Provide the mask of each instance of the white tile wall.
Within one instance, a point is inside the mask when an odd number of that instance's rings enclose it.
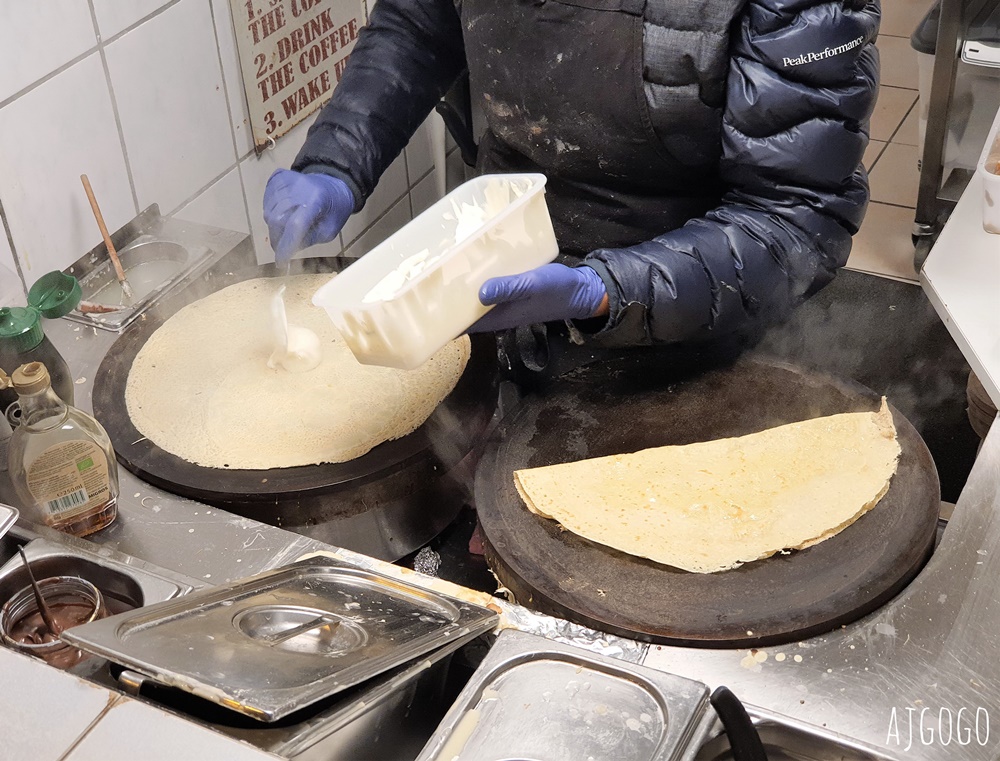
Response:
[[[408,187],[406,169],[404,158],[401,154],[383,174],[377,187],[367,201],[363,209],[351,217],[343,229],[342,234],[345,243],[349,243],[361,235],[385,213],[402,196],[407,193]]]
[[[87,172],[110,230],[116,229],[136,215],[122,150],[114,118],[108,86],[99,55],[95,53],[0,109],[0,195],[28,286],[45,272],[66,267],[102,240],[80,182],[80,175]]]
[[[359,257],[366,253],[400,229],[411,220],[409,199],[404,196],[384,214],[363,234],[347,248],[344,255],[348,257]]]
[[[183,0],[110,44],[105,50],[140,208],[158,202],[162,211],[168,214],[235,163],[235,154],[208,0]]]
[[[229,0],[211,0],[218,46],[222,65],[234,135],[238,154],[241,159],[248,155],[253,149],[253,143],[246,97],[240,66],[230,4]]]
[[[446,161],[447,183],[446,192],[450,192],[466,181],[470,174],[470,170],[462,159],[461,152],[456,149],[451,152],[447,157]]]
[[[433,157],[431,127],[429,123],[433,120],[440,120],[440,116],[433,112],[418,129],[405,149],[410,182],[414,184],[433,168]]]
[[[431,206],[441,197],[438,191],[436,177],[432,172],[426,176],[415,185],[410,191],[411,205],[412,211],[414,218]]]
[[[10,248],[4,228],[0,225],[0,269],[0,306],[24,306],[26,302],[23,284],[17,273],[13,252]]]
[[[239,171],[236,167],[228,173],[188,204],[177,211],[173,216],[188,221],[201,223],[248,234],[250,230]]]
[[[0,669],[5,687],[0,693],[0,713],[3,717],[3,740],[0,744],[0,758],[4,761],[20,761],[24,759],[57,759],[87,728],[106,706],[108,693],[103,689],[49,666],[42,661],[0,647]]]
[[[13,252],[28,284],[52,269],[63,269],[101,241],[78,179],[81,172],[90,176],[110,229],[118,229],[149,203],[159,203],[162,213],[252,234],[260,262],[274,260],[261,210],[265,182],[276,168],[290,166],[315,117],[310,117],[259,158],[253,152],[229,0],[47,0],[43,2],[0,2],[0,49],[27,50],[0,70],[0,117],[0,200],[13,233]],[[342,237],[303,253],[308,256],[336,255],[345,241],[355,243],[354,252],[365,251],[409,219],[411,206],[421,211],[436,199],[428,128],[425,124],[386,174],[363,211],[350,220]],[[0,238],[0,265],[15,266],[5,239]],[[69,61],[82,55],[84,59],[60,72]],[[97,48],[103,48],[107,73]],[[448,164],[457,179],[453,157]]]
[[[134,700],[127,700],[113,707],[86,736],[68,757],[67,761],[174,761],[182,759],[225,759],[229,761],[273,761],[276,757],[259,749],[216,733],[198,725]],[[30,759],[38,756],[23,756]]]
[[[107,40],[170,2],[170,0],[93,0],[94,10],[102,39]]]
[[[87,0],[45,0],[45,2],[0,2],[0,51],[4,51],[3,64],[0,68],[0,101],[5,100],[96,45],[97,40]]]

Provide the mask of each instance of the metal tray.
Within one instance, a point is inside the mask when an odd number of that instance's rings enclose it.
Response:
[[[4,504],[0,504],[0,537],[4,536],[14,524],[18,518],[19,512],[16,508]]]
[[[65,319],[119,334],[151,308],[184,285],[194,281],[246,238],[244,234],[160,215],[158,204],[153,204],[110,236],[126,273],[135,282],[133,287],[142,288],[142,293],[135,302],[117,311],[103,314],[84,314],[77,309],[66,315]],[[106,245],[102,242],[65,270],[80,281],[84,301],[109,302],[101,296],[101,291],[117,281],[108,256]],[[168,267],[143,288],[142,265]]]
[[[64,641],[135,670],[165,685],[174,686],[262,721],[272,721],[426,654],[453,641],[491,630],[497,617],[491,611],[331,559],[316,558],[179,599],[101,620],[64,633]]]
[[[492,649],[419,755],[417,761],[500,761],[504,759],[545,759],[549,761],[581,761],[585,759],[617,759],[621,761],[678,761],[689,758],[714,716],[708,701],[708,688],[701,683],[591,653],[532,635],[508,630],[501,633]]]
[[[29,537],[21,539],[25,555],[37,578],[66,575],[80,577],[95,584],[102,592],[109,611],[116,613],[180,597],[195,588],[177,579],[169,578],[145,565],[143,567],[52,539]],[[0,603],[30,583],[21,558],[16,554],[0,566]],[[18,528],[13,534],[24,534]]]

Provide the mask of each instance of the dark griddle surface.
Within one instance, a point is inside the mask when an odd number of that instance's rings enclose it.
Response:
[[[280,502],[335,493],[374,482],[419,464],[421,472],[444,472],[463,458],[472,448],[489,423],[495,404],[496,363],[494,342],[490,336],[472,336],[472,353],[465,371],[454,390],[419,429],[405,437],[379,445],[366,454],[349,462],[262,470],[223,469],[204,467],[182,460],[143,436],[135,427],[128,414],[125,399],[125,385],[133,360],[154,332],[174,310],[165,315],[158,315],[132,325],[112,346],[94,378],[93,411],[111,438],[119,462],[142,479],[173,493],[215,505],[259,505],[264,511]],[[255,277],[275,276],[274,265],[264,265],[253,270],[234,273],[217,284],[218,288]],[[306,260],[310,272],[334,272],[349,262],[331,259]],[[346,395],[357,390],[344,389]],[[248,405],[258,401],[246,399]],[[263,519],[254,512],[251,517]]]
[[[728,368],[670,383],[671,370],[653,353],[639,352],[580,369],[559,380],[543,397],[531,397],[500,425],[482,460],[476,483],[476,500],[491,566],[520,603],[597,628],[646,641],[674,644],[722,647],[778,644],[826,631],[874,610],[901,590],[916,574],[932,550],[939,504],[938,478],[926,446],[909,422],[893,409],[902,455],[888,492],[876,508],[836,536],[812,548],[751,563],[731,571],[706,575],[689,573],[622,553],[561,530],[556,523],[528,512],[513,486],[513,470],[668,445],[744,435],[778,425],[830,414],[878,409],[878,397],[868,389],[778,363],[745,359]]]

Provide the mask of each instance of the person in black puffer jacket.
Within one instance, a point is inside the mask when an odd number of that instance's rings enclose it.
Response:
[[[564,264],[551,264],[522,275],[488,281],[479,294],[484,304],[498,304],[472,330],[497,330],[546,321],[574,320],[601,345],[708,344],[779,319],[830,281],[846,260],[868,203],[867,175],[861,164],[879,80],[875,40],[881,13],[876,0],[377,0],[334,95],[313,126],[291,170],[279,170],[269,181],[263,204],[272,244],[280,261],[303,247],[334,239],[350,214],[361,209],[380,177],[456,78],[468,67],[472,96],[482,108],[487,128],[479,138],[477,172],[542,172],[548,177],[546,195]]]

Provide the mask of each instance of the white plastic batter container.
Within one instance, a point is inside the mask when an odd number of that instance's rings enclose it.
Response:
[[[410,369],[420,365],[490,310],[479,302],[478,290],[488,278],[517,274],[551,262],[559,252],[544,196],[545,176],[540,174],[483,175],[461,185],[319,289],[312,302],[325,310],[360,363]]]

